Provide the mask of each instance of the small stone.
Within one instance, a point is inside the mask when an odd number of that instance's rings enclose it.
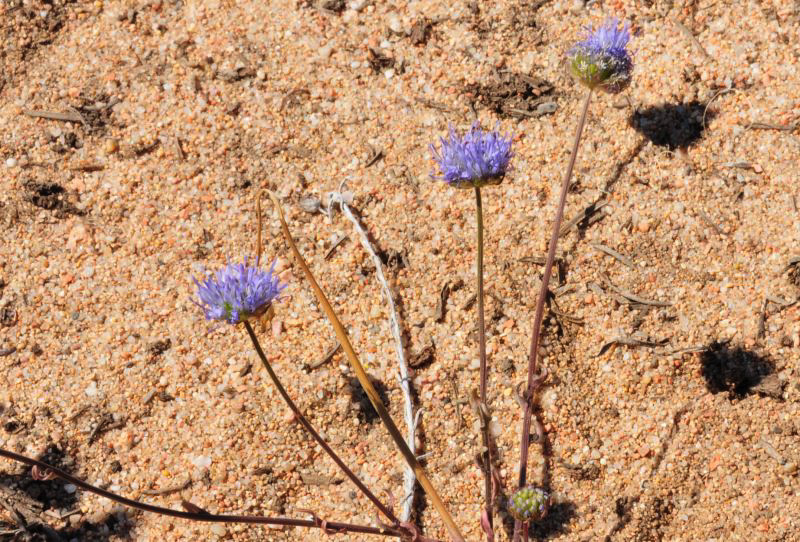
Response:
[[[271,329],[273,337],[274,338],[278,339],[281,335],[284,328],[283,325],[283,320],[276,318],[272,320]]]
[[[76,248],[86,237],[87,233],[87,229],[84,223],[78,221],[70,231],[67,241],[66,246],[67,249],[72,250]]]
[[[210,527],[210,531],[215,535],[219,537],[224,537],[227,533],[227,529],[224,525],[220,524],[214,524]]]
[[[584,0],[573,0],[570,10],[573,14],[575,14],[579,13],[584,10],[586,6]]]
[[[97,396],[98,393],[97,384],[95,381],[91,381],[89,385],[85,388],[85,394],[89,397],[93,397]]]
[[[727,27],[727,23],[724,19],[720,18],[710,23],[708,26],[711,31],[715,33],[720,33],[724,31]]]
[[[114,442],[114,447],[116,450],[129,451],[133,448],[135,439],[133,433],[127,430],[120,432]]]
[[[17,161],[15,158],[11,157],[7,159],[6,159],[5,163],[8,168],[12,168],[16,166],[18,162]]]
[[[393,33],[398,34],[403,33],[403,28],[402,23],[399,16],[393,13],[388,16],[387,21],[389,28]]]
[[[64,489],[66,493],[71,494],[75,493],[76,489],[77,489],[75,485],[71,484],[64,484]]]
[[[275,265],[274,272],[279,274],[285,270],[288,266],[288,262],[285,258],[279,257],[276,260]]]
[[[299,203],[300,207],[306,212],[312,214],[320,212],[321,207],[321,203],[319,199],[314,197],[307,197],[301,199]]]
[[[197,468],[202,470],[206,470],[210,467],[212,463],[212,459],[208,456],[204,456],[200,455],[202,456],[197,456],[190,459],[191,463]]]
[[[103,150],[106,155],[110,155],[114,154],[119,151],[119,140],[114,138],[110,138],[105,141],[103,148]]]
[[[321,47],[318,51],[318,58],[321,60],[327,60],[331,55],[334,47],[334,43],[332,41],[327,44]]]

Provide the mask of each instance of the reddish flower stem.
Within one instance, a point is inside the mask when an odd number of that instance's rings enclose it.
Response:
[[[140,510],[161,515],[194,521],[214,523],[236,523],[283,526],[318,528],[330,533],[343,533],[347,532],[385,536],[391,536],[399,538],[407,536],[408,532],[400,528],[392,527],[374,527],[335,522],[324,521],[316,517],[311,520],[304,520],[291,518],[258,516],[222,515],[200,512],[189,512],[170,509],[144,503],[124,497],[92,485],[63,471],[55,466],[0,448],[0,456],[43,470],[45,474],[55,476],[80,488],[126,506]]]
[[[544,310],[548,292],[549,283],[555,258],[555,254],[568,191],[590,102],[593,91],[589,90],[584,100],[577,128],[569,162],[562,183],[560,197],[539,293],[536,306],[529,357],[526,399],[520,445],[520,455],[518,489],[523,488],[526,484],[528,455],[530,440],[531,421],[536,383],[538,354]],[[514,531],[514,541],[519,541],[523,532],[527,542],[527,529],[523,529],[523,523],[516,520]]]
[[[303,414],[288,394],[268,361],[253,329],[249,322],[244,321],[245,328],[262,363],[279,393],[302,425],[345,474],[358,488],[394,525],[399,525],[400,521],[391,510],[378,499],[364,484],[356,475],[339,457],[336,453],[319,434]]]
[[[481,191],[476,185],[475,189],[476,205],[476,220],[477,224],[476,233],[477,251],[476,264],[477,272],[477,303],[480,373],[480,402],[488,414],[487,389],[487,356],[486,351],[484,279],[483,275],[484,265],[484,251],[483,242],[484,232]],[[485,420],[481,420],[481,431],[483,451],[482,456],[484,472],[485,513],[488,525],[487,539],[491,540],[493,527],[492,464],[491,444],[490,437],[490,416]]]

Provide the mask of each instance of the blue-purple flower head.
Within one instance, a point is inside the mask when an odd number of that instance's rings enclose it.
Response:
[[[203,309],[207,320],[219,320],[234,324],[262,315],[269,309],[272,303],[280,299],[281,292],[286,287],[274,273],[275,262],[266,270],[259,269],[257,260],[255,266],[248,266],[246,257],[243,264],[229,264],[211,277],[207,277],[201,282],[194,278],[200,303],[194,302]]]
[[[598,88],[611,93],[618,93],[629,85],[633,67],[633,63],[631,55],[627,48],[630,37],[629,25],[627,22],[621,25],[617,19],[610,19],[597,29],[587,28],[587,35],[584,40],[577,43],[568,53],[568,65],[572,74],[577,80],[590,89]]]
[[[528,486],[518,490],[511,496],[508,502],[508,512],[516,519],[523,522],[537,521],[543,519],[547,513],[550,503],[550,495],[543,490],[532,486]]]
[[[440,170],[440,175],[432,175],[433,178],[446,181],[449,185],[459,188],[468,188],[500,183],[508,170],[512,155],[510,136],[503,137],[497,131],[483,132],[476,121],[464,136],[460,137],[451,125],[449,139],[440,138],[441,145],[438,150],[432,143],[430,147],[431,153]]]

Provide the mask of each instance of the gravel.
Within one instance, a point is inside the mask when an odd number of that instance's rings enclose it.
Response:
[[[474,293],[474,203],[470,194],[430,180],[429,142],[474,120],[514,135],[514,170],[501,186],[484,188],[489,396],[505,493],[515,486],[521,413],[515,391],[524,380],[533,309],[542,266],[525,259],[544,255],[582,94],[564,73],[562,57],[585,26],[613,15],[634,21],[635,79],[624,97],[594,98],[565,215],[568,220],[599,201],[608,205],[565,235],[559,246],[567,288],[552,308],[583,321],[583,326],[551,314],[546,320],[544,365],[550,373],[537,411],[548,439],[531,450],[530,478],[554,495],[550,515],[533,530],[547,540],[796,540],[799,532],[800,304],[764,303],[767,296],[795,302],[800,292],[784,270],[800,246],[797,130],[784,129],[800,119],[800,88],[796,82],[798,16],[789,3],[745,4],[732,11],[726,3],[552,2],[543,3],[347,2],[340,14],[308,2],[53,2],[35,1],[0,6],[0,154],[6,166],[0,182],[0,350],[17,349],[0,360],[0,446],[36,456],[55,445],[73,473],[132,497],[178,509],[182,499],[214,513],[284,515],[374,524],[375,511],[350,483],[305,485],[301,473],[339,480],[335,465],[308,439],[273,389],[241,328],[208,326],[192,300],[192,276],[255,253],[255,195],[266,188],[280,193],[293,234],[345,325],[371,375],[385,384],[391,412],[400,421],[402,404],[387,313],[368,255],[354,242],[343,243],[326,259],[334,232],[351,231],[344,217],[315,212],[344,181],[362,221],[380,248],[403,264],[387,267],[411,353],[435,344],[434,359],[411,378],[423,413],[418,451],[432,480],[470,541],[481,540],[482,478],[474,459],[481,442],[467,397],[477,386]],[[302,368],[324,357],[335,336],[295,265],[288,298],[275,309],[279,326],[256,326],[268,355],[290,393],[373,493],[388,501],[401,495],[402,464],[381,425],[364,422],[348,391],[351,374],[341,353],[308,374]],[[103,540],[320,540],[319,531],[197,524],[132,513]],[[499,119],[463,89],[524,68],[553,85],[548,116]],[[703,375],[704,359],[722,343],[780,381],[777,396],[744,387],[712,393]],[[66,516],[42,514],[42,521],[87,540],[99,537],[106,515],[123,510],[106,500],[77,491]],[[264,258],[289,258],[272,207],[264,202]],[[47,209],[31,204],[29,183],[57,183],[60,203]],[[442,522],[429,504],[418,518],[426,536],[445,538]],[[25,110],[80,112],[86,124],[28,117]],[[433,24],[426,43],[412,44],[407,31],[423,17]],[[450,293],[441,323],[435,314],[443,285],[460,279],[466,286]],[[627,302],[608,285],[645,299],[672,302],[664,308]],[[52,129],[77,134],[81,148],[55,145]],[[90,439],[93,427],[107,417],[127,423]],[[175,493],[147,497],[141,492],[179,485],[189,476],[193,484]],[[661,345],[600,347],[621,336]],[[633,268],[591,247],[603,244],[633,262]],[[154,357],[148,346],[169,339],[171,347]],[[708,59],[673,21],[688,28],[708,55]],[[18,477],[21,468],[2,460],[1,472]],[[370,48],[388,64],[375,73]],[[103,169],[75,169],[78,163],[100,163]]]

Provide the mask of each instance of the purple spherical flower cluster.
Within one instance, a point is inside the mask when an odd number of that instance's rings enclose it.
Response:
[[[194,281],[197,286],[197,295],[200,301],[195,303],[203,309],[207,320],[221,320],[232,324],[236,324],[252,317],[264,314],[274,301],[279,300],[280,293],[286,287],[274,273],[275,261],[267,271],[259,269],[257,261],[255,266],[248,266],[246,258],[243,264],[229,264],[213,277],[209,277],[200,282],[195,277]]]
[[[633,66],[632,58],[627,46],[630,39],[629,23],[624,23],[621,27],[617,19],[609,19],[600,27],[595,30],[587,28],[588,33],[584,40],[576,44],[568,53],[569,68],[575,78],[590,89],[599,88],[611,93],[617,93],[627,87],[630,82]]]
[[[510,136],[502,137],[497,131],[483,132],[476,121],[463,137],[459,137],[451,125],[449,139],[440,138],[441,146],[439,150],[431,143],[430,149],[434,159],[439,167],[441,175],[432,175],[433,178],[443,180],[452,186],[459,188],[479,187],[490,184],[499,184],[508,170],[510,160],[513,155],[511,151],[511,140]]]

